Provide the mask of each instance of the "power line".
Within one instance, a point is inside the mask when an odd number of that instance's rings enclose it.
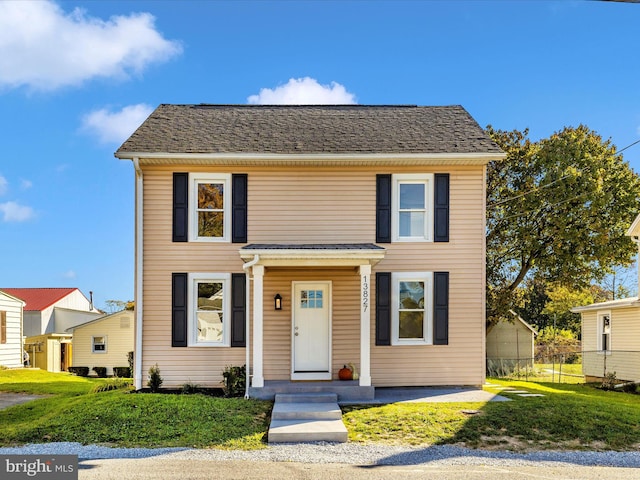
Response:
[[[527,195],[538,191],[553,185],[571,176],[568,174],[545,185],[538,186],[530,190],[506,199],[487,205],[487,208],[493,208],[500,205]],[[616,154],[620,153],[625,150],[639,143],[640,143],[640,139],[615,152]],[[637,1],[640,3],[640,0]]]

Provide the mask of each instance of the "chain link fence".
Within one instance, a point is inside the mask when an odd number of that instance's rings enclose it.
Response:
[[[623,351],[619,350],[605,351],[572,351],[555,354],[541,354],[534,357],[506,358],[487,358],[486,364],[488,377],[562,383],[576,383],[599,382],[608,377],[621,382],[640,382],[640,351]]]

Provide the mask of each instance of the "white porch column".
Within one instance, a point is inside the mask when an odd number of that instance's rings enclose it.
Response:
[[[252,387],[260,388],[264,387],[263,367],[263,279],[265,267],[262,265],[256,265],[252,267],[253,279],[253,368]]]
[[[370,357],[370,345],[371,291],[371,264],[360,265],[359,270],[361,278],[361,292],[360,333],[360,369],[359,386],[371,386]]]

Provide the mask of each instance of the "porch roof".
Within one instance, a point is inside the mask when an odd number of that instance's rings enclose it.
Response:
[[[374,265],[384,258],[386,250],[382,247],[369,243],[355,243],[353,244],[251,244],[241,248],[239,252],[242,259],[247,262],[258,259],[256,264],[267,266],[347,266]]]

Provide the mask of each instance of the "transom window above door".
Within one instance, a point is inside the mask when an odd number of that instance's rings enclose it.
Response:
[[[302,290],[300,299],[301,303],[301,308],[323,308],[323,290]]]

